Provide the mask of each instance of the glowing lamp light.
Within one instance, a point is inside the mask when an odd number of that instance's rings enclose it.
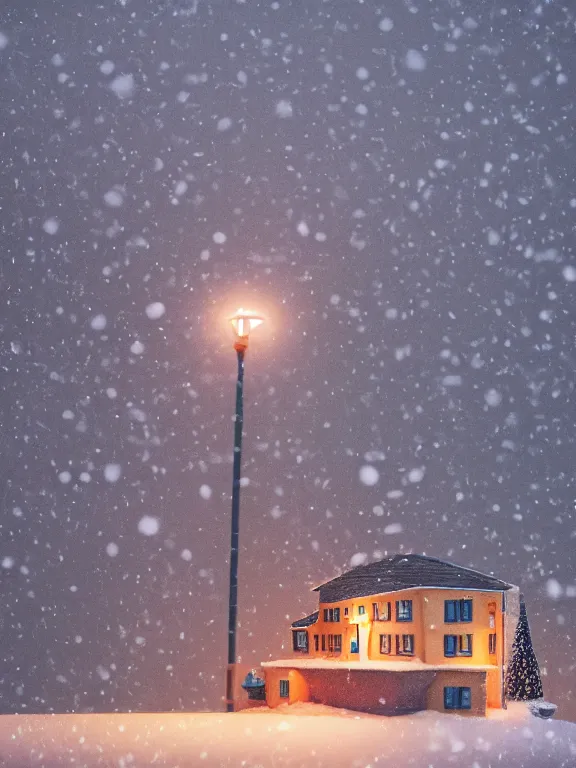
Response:
[[[260,325],[264,322],[264,318],[250,311],[239,309],[235,315],[230,319],[235,335],[235,340],[234,347],[237,351],[241,350],[243,351],[247,349],[249,336],[250,332]]]

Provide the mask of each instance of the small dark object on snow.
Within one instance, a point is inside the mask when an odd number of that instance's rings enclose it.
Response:
[[[549,719],[553,717],[558,707],[555,704],[541,700],[542,701],[534,701],[529,704],[529,708],[532,714],[536,717],[543,719]]]
[[[518,701],[532,701],[542,699],[543,693],[539,667],[533,648],[524,600],[521,595],[520,606],[520,613],[513,643],[512,656],[506,675],[506,695],[508,699]]]
[[[257,675],[256,670],[251,670],[247,675],[241,685],[242,688],[248,692],[248,698],[252,700],[265,700],[265,681]]]

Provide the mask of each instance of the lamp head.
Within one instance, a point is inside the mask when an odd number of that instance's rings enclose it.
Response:
[[[249,333],[264,322],[264,318],[250,311],[239,309],[234,316],[229,319],[231,323],[234,331],[235,337],[234,348],[238,351],[244,351],[248,348]]]

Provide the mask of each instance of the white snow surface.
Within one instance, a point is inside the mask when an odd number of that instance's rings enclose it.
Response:
[[[174,713],[46,715],[4,715],[0,722],[0,750],[5,768],[28,765],[62,766],[66,765],[103,766],[145,765],[214,768],[227,765],[264,768],[306,767],[323,768],[372,768],[383,765],[405,768],[443,768],[450,765],[472,768],[573,768],[576,764],[576,724],[556,720],[546,721],[532,717],[521,704],[504,712],[496,711],[485,719],[425,712],[410,716],[388,717],[369,715],[312,704],[295,704],[271,710],[266,707],[236,713]]]

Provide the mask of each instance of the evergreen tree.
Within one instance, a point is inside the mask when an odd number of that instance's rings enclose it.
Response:
[[[507,698],[511,700],[522,701],[528,701],[543,698],[543,692],[539,666],[533,648],[525,604],[522,595],[520,601],[520,613],[513,643],[512,656],[507,668],[505,685]]]

